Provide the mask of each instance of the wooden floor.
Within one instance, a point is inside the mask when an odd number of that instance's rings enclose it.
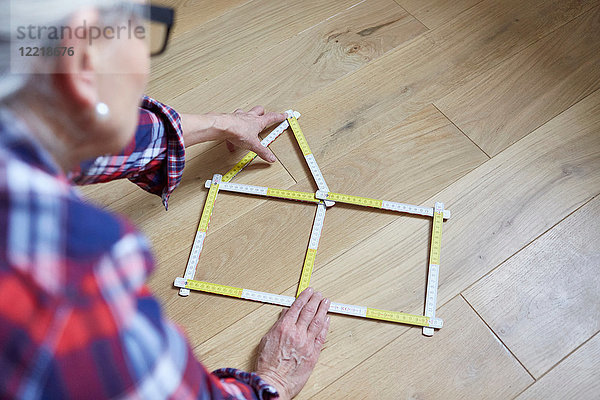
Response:
[[[301,112],[300,124],[332,191],[430,206],[442,200],[454,215],[444,226],[437,315],[445,320],[445,327],[428,339],[418,328],[333,315],[328,340],[315,371],[299,398],[538,399],[597,398],[600,387],[600,228],[600,0],[334,0],[279,1],[275,0],[171,0],[179,15],[168,54],[154,61],[148,93],[184,112],[231,111],[260,104],[277,112],[292,108]],[[206,195],[203,180],[227,171],[245,152],[229,153],[223,143],[205,143],[188,150],[183,182],[173,195],[168,213],[161,208],[160,200],[123,181],[84,189],[91,199],[134,220],[152,240],[160,266],[149,283],[170,317],[185,327],[197,355],[210,369],[227,366],[252,369],[257,344],[278,316],[279,307],[196,293],[181,299],[171,282],[183,273]],[[337,204],[327,212],[312,283],[334,301],[422,314],[431,221]],[[196,279],[289,295],[295,293],[315,209],[312,205],[220,193]],[[316,190],[291,134],[286,133],[271,146],[280,161],[271,166],[257,160],[234,181],[281,188]]]

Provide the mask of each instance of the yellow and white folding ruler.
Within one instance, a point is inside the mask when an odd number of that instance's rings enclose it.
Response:
[[[303,290],[307,288],[309,285],[316,257],[317,249],[321,234],[326,208],[336,204],[330,200],[324,200],[323,204],[318,204],[311,234],[302,269],[300,282],[298,287],[296,296],[299,296]],[[288,121],[298,144],[303,154],[319,190],[330,191],[313,154],[296,118],[294,117],[293,113],[290,109],[287,113]]]
[[[196,270],[199,259],[206,236],[207,230],[221,182],[228,182],[232,179],[258,155],[253,152],[248,152],[233,168],[224,175],[214,175],[210,187],[209,194],[206,200],[192,248],[185,271],[184,277],[192,280],[195,276]],[[285,131],[290,126],[287,120],[280,124],[268,135],[260,142],[266,148]],[[188,296],[190,292],[189,289],[182,288],[178,293],[182,296]],[[301,113],[293,112],[287,115],[293,115],[294,118],[299,118]]]
[[[371,198],[318,191],[316,193],[290,190],[272,188],[260,186],[222,182],[219,187],[219,191],[228,191],[247,194],[271,197],[294,200],[314,203],[318,203],[326,197],[331,197],[337,202],[395,211],[401,213],[405,213],[433,217],[434,215],[434,208],[382,200],[376,200]],[[451,217],[451,210],[444,210],[442,218],[447,219]],[[210,188],[212,183],[211,179],[205,182],[205,188]]]
[[[322,191],[318,190],[315,195],[316,198],[324,200],[329,199],[343,203],[363,206],[406,213],[434,217],[434,209],[430,207],[424,207],[415,205],[375,199],[364,197]],[[452,216],[449,210],[444,210],[443,217],[446,220]]]
[[[196,239],[184,278],[176,278],[175,286],[180,288],[180,294],[187,295],[190,289],[267,303],[289,306],[295,301],[293,297],[256,291],[194,280],[196,266],[217,194],[219,190],[316,203],[317,208],[309,243],[296,296],[309,286],[319,241],[322,232],[326,206],[330,206],[338,202],[395,211],[398,212],[433,217],[433,225],[425,309],[425,315],[414,315],[405,313],[337,303],[332,303],[329,311],[344,314],[421,326],[425,335],[432,336],[434,328],[441,329],[443,321],[435,316],[439,275],[439,264],[441,245],[441,229],[444,219],[451,218],[450,210],[444,210],[442,203],[436,203],[433,208],[330,192],[297,121],[300,113],[287,111],[288,119],[263,140],[263,145],[267,146],[285,130],[289,124],[308,164],[319,190],[314,193],[232,183],[228,182],[257,156],[251,151],[227,173],[223,177],[216,175],[204,185],[209,189],[209,194],[203,211],[196,238],[200,244],[196,246]]]
[[[294,301],[295,297],[263,292],[206,282],[182,278],[176,278],[174,285],[177,287],[182,288],[249,300],[290,307]],[[383,310],[367,307],[332,302],[328,311],[335,313],[367,318],[420,326],[439,329],[444,325],[441,319],[427,316],[410,314],[394,311]]]
[[[293,111],[289,110],[285,113],[287,113],[290,126],[308,165],[314,180],[319,190],[329,192],[329,189],[313,154],[299,125],[297,120],[293,115]],[[325,205],[329,207],[335,204],[330,200],[325,200]]]
[[[272,188],[267,187],[235,183],[227,182],[222,182],[220,186],[220,190],[262,196],[284,199],[294,200],[318,204],[323,202],[315,197],[315,193]],[[209,188],[212,184],[212,180],[207,180],[204,187]]]
[[[439,274],[441,246],[441,241],[444,210],[444,204],[440,202],[436,202],[433,220],[432,235],[430,249],[430,255],[426,291],[425,312],[425,316],[434,318],[436,309]],[[423,327],[423,334],[427,336],[432,336],[434,332],[434,329],[429,327]]]
[[[187,279],[193,279],[195,276],[196,269],[208,228],[209,223],[215,203],[222,177],[222,176],[216,173],[213,177],[211,186],[206,200],[198,227],[191,253],[189,257],[184,276]],[[190,291],[185,288],[181,288],[179,292],[180,296],[188,296]]]
[[[305,289],[309,287],[310,280],[314,266],[318,246],[322,232],[326,208],[325,204],[322,202],[317,205],[316,212],[310,237],[307,251],[305,257],[301,274],[300,282],[297,290],[296,297],[298,297]]]

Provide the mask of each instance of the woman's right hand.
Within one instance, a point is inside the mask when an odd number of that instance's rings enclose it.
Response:
[[[327,313],[330,305],[329,299],[324,299],[320,293],[314,293],[313,288],[308,288],[302,292],[289,309],[283,312],[280,318],[263,338],[260,343],[256,371],[258,375],[278,390],[281,399],[290,399],[296,396],[305,385],[315,366],[326,338],[330,323]]]

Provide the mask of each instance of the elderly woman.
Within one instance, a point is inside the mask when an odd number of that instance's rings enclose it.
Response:
[[[208,140],[223,140],[254,151],[268,161],[274,161],[273,153],[259,144],[258,133],[285,118],[283,113],[266,113],[262,107],[230,114],[182,115],[158,101],[142,96],[148,77],[150,50],[163,50],[167,35],[163,33],[158,45],[144,38],[142,26],[146,18],[168,30],[172,11],[137,3],[109,0],[2,0],[0,85],[0,398],[203,398],[292,398],[302,389],[317,362],[329,325],[329,301],[309,288],[284,313],[260,343],[258,361],[254,373],[225,368],[210,373],[196,360],[182,332],[162,315],[161,307],[144,284],[154,265],[146,239],[128,221],[86,203],[72,183],[85,184],[127,178],[151,193],[161,195],[165,205],[179,182],[184,164],[184,147]]]

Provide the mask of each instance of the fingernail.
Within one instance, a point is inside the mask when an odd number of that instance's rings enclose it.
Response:
[[[326,322],[327,324],[330,323],[330,318],[328,315],[326,318]]]
[[[312,287],[307,287],[309,288],[305,289],[308,293],[312,293],[314,291]]]
[[[269,157],[269,161],[272,162],[274,162],[278,160],[274,157]]]

